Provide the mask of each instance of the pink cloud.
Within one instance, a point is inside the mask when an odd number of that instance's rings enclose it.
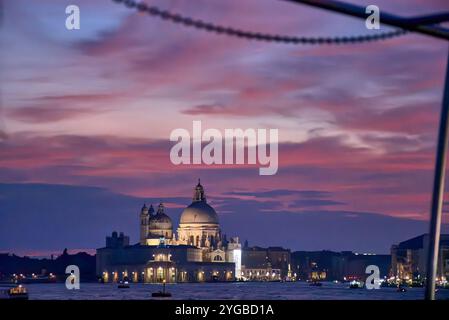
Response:
[[[335,202],[344,203],[343,207],[348,210],[379,212],[389,215],[425,219],[429,200],[433,165],[433,150],[400,151],[383,154],[377,154],[367,149],[349,147],[339,138],[319,138],[298,144],[280,144],[279,174],[271,177],[258,176],[257,166],[236,165],[232,166],[174,166],[169,159],[170,142],[132,138],[108,137],[82,137],[72,136],[46,137],[17,135],[3,142],[0,152],[0,170],[3,174],[3,182],[27,182],[58,183],[104,187],[115,192],[144,197],[148,196],[157,197],[178,196],[183,197],[191,192],[192,181],[200,177],[214,184],[213,198],[227,193],[231,190],[254,191],[266,189],[317,190],[332,192]],[[283,199],[288,203],[295,199],[287,196]],[[218,180],[222,182],[217,185],[212,182]]]
[[[218,196],[234,188],[251,191],[260,188],[330,190],[347,209],[379,211],[389,215],[426,218],[433,162],[433,152],[447,45],[420,36],[412,35],[377,43],[350,46],[300,47],[250,42],[188,29],[123,10],[126,14],[107,32],[100,32],[87,39],[49,40],[41,30],[42,52],[37,53],[32,69],[22,66],[11,57],[9,72],[14,75],[7,85],[21,94],[18,100],[12,95],[7,96],[5,118],[23,122],[20,127],[10,123],[8,140],[1,142],[0,165],[3,181],[62,183],[103,186],[115,191],[135,195],[185,195],[192,180],[201,175],[222,182],[214,192]],[[316,114],[325,114],[304,143],[281,143],[279,175],[265,179],[257,176],[257,168],[243,166],[185,167],[172,165],[168,158],[168,142],[140,137],[128,138],[96,119],[89,123],[96,128],[104,126],[105,135],[89,132],[85,119],[89,116],[98,116],[121,107],[123,112],[110,117],[122,124],[124,115],[140,121],[143,113],[148,116],[147,126],[152,134],[171,125],[183,127],[187,117],[202,117],[233,125],[235,121],[247,121],[248,126],[258,123],[253,118],[263,118],[271,125],[302,130],[302,123],[311,123]],[[182,3],[173,3],[173,9],[244,28],[268,32],[311,35],[350,33],[365,28],[355,22],[313,9],[281,2],[259,1],[213,3],[202,0],[199,10]],[[409,14],[419,13],[422,8],[443,8],[446,3],[442,1],[396,3],[381,1],[382,6]],[[59,136],[42,131],[48,123],[59,122],[52,129]],[[21,21],[24,26],[16,31],[27,40],[27,21]],[[80,121],[76,128],[67,129],[65,120]],[[348,136],[360,139],[363,144],[347,143]],[[16,57],[27,57],[29,52],[22,50]],[[68,74],[72,77],[68,83],[61,77]],[[42,62],[52,67],[37,69]],[[41,131],[31,126],[41,124]],[[160,6],[169,6],[160,0]],[[129,128],[136,125],[130,120]]]

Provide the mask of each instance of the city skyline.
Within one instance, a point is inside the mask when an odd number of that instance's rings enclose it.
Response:
[[[59,251],[63,248],[95,249],[113,229],[130,235],[133,242],[138,242],[138,226],[135,222],[142,204],[164,202],[170,215],[176,220],[189,200],[193,183],[200,177],[207,187],[210,200],[216,208],[224,228],[255,245],[279,245],[296,250],[347,250],[387,253],[391,244],[428,232],[428,223],[435,145],[447,47],[445,43],[414,34],[381,42],[333,47],[293,46],[251,42],[191,30],[142,15],[110,1],[79,1],[82,18],[80,31],[67,31],[64,26],[66,1],[15,2],[3,3],[7,14],[0,29],[1,40],[9,49],[2,57],[0,129],[3,133],[0,142],[0,251],[23,252]],[[205,127],[223,129],[232,126],[244,128],[279,128],[279,170],[275,176],[259,176],[255,166],[174,166],[169,159],[171,129],[191,127],[192,120],[202,120]],[[367,32],[362,22],[279,1],[198,1],[198,6],[189,6],[183,1],[154,1],[157,5],[178,12],[246,29],[295,35],[349,35]],[[445,9],[445,1],[417,1],[399,2],[379,1],[380,8],[404,15],[420,14]],[[443,232],[449,232],[447,207],[443,216]],[[254,14],[249,20],[245,12]]]

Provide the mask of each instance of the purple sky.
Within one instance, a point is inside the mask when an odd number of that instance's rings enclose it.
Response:
[[[331,46],[298,46],[247,41],[186,28],[140,14],[108,0],[94,1],[4,1],[4,17],[0,33],[1,56],[0,165],[0,250],[27,253],[58,251],[65,247],[80,249],[100,247],[111,230],[123,230],[137,242],[139,209],[143,203],[165,202],[176,225],[181,209],[188,204],[197,178],[201,178],[209,199],[218,212],[223,231],[256,245],[280,245],[299,250],[325,249],[388,252],[390,245],[427,231],[435,145],[447,49],[447,42],[413,34],[377,43]],[[255,31],[300,36],[339,36],[369,34],[363,21],[277,0],[158,0],[150,3],[195,18]],[[170,132],[177,128],[191,129],[193,120],[201,120],[205,128],[279,128],[279,172],[273,176],[259,176],[255,166],[174,166],[169,160]],[[448,1],[385,1],[352,1],[361,5],[376,4],[383,10],[405,16],[449,10]],[[65,6],[76,3],[81,8],[81,30],[69,31],[65,28]]]

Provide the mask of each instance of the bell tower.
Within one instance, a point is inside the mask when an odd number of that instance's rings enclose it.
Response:
[[[141,209],[140,218],[140,243],[141,245],[145,245],[148,232],[149,216],[149,210],[145,203]]]

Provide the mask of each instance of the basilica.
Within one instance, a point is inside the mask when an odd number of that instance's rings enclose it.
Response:
[[[111,236],[106,238],[106,246],[97,250],[97,275],[104,282],[116,282],[122,280],[127,280],[135,282],[192,282],[215,281],[232,281],[240,278],[241,272],[241,246],[237,236],[229,239],[220,231],[219,218],[213,207],[208,204],[203,186],[199,180],[193,192],[192,203],[183,210],[175,233],[172,221],[161,202],[155,211],[152,205],[148,207],[145,203],[140,212],[140,242],[130,246],[129,237],[121,233],[113,232]]]

